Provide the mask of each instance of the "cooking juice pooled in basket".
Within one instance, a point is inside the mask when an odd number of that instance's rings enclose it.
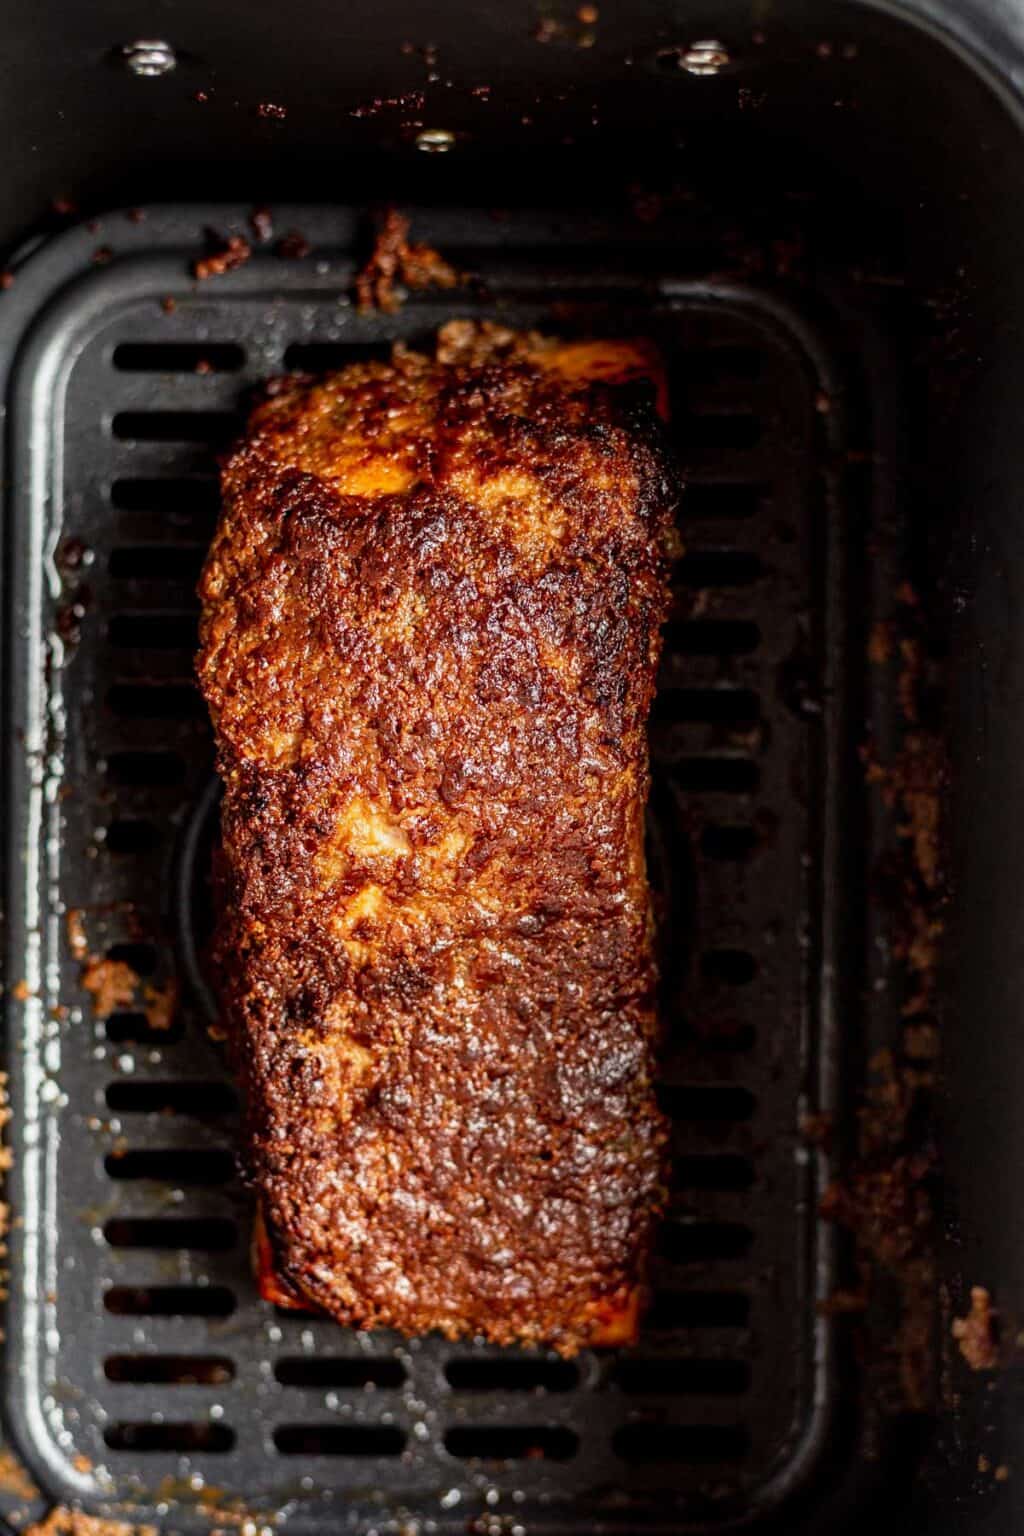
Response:
[[[632,1339],[652,1227],[663,1199],[666,1128],[654,1100],[656,1029],[651,899],[645,872],[646,728],[667,601],[677,483],[631,380],[661,381],[651,350],[634,342],[565,343],[457,321],[440,331],[433,357],[397,348],[390,362],[359,362],[318,381],[287,384],[257,410],[223,477],[224,511],[202,578],[201,684],[214,720],[222,779],[226,891],[217,944],[231,1051],[246,1094],[245,1157],[260,1200],[259,1249],[265,1295],[361,1326],[577,1347]]]

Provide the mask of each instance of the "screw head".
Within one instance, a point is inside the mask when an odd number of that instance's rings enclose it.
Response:
[[[425,153],[439,154],[449,152],[455,145],[455,134],[449,130],[441,129],[423,129],[417,133],[414,141],[417,149]]]
[[[139,39],[122,46],[121,55],[126,68],[136,76],[147,78],[161,76],[170,72],[176,67],[177,61],[175,50],[168,42],[158,39]]]
[[[722,43],[713,39],[703,39],[692,43],[679,54],[679,67],[694,75],[701,76],[713,76],[731,62],[729,52]]]

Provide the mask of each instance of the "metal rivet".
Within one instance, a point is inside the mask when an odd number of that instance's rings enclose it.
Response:
[[[455,146],[455,135],[450,130],[438,129],[424,129],[417,133],[415,141],[416,148],[426,153],[446,153]]]
[[[175,50],[168,42],[157,39],[141,39],[124,45],[120,51],[126,67],[134,74],[141,77],[157,77],[170,72],[176,67],[177,61]]]
[[[679,67],[694,75],[703,76],[714,75],[730,63],[730,55],[722,43],[711,38],[694,42],[679,54]]]

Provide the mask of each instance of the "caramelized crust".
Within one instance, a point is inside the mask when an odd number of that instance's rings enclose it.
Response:
[[[214,720],[224,787],[226,902],[218,943],[231,1050],[246,1093],[246,1162],[261,1203],[263,1265],[276,1296],[321,1308],[345,1323],[553,1344],[563,1350],[632,1336],[650,1228],[661,1201],[665,1133],[651,1087],[656,1034],[650,902],[642,841],[648,774],[645,732],[659,646],[676,487],[659,452],[651,414],[613,384],[653,373],[650,357],[630,343],[564,345],[458,321],[440,333],[435,358],[398,350],[390,363],[361,362],[318,382],[289,382],[254,413],[247,438],[223,471],[224,511],[203,575],[200,681]]]

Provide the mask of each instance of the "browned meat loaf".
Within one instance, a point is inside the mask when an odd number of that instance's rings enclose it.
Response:
[[[651,907],[642,846],[648,775],[645,732],[664,617],[675,486],[651,421],[618,382],[653,369],[642,349],[626,343],[561,344],[457,321],[440,333],[435,357],[397,350],[391,362],[358,362],[319,382],[291,381],[255,411],[246,440],[223,471],[224,511],[202,578],[201,685],[214,719],[222,778],[226,897],[218,944],[229,1035],[246,1102],[246,1155],[273,1260],[268,1293],[320,1308],[349,1324],[578,1346],[630,1338],[652,1223],[661,1202],[665,1134],[651,1086],[656,1035]]]

